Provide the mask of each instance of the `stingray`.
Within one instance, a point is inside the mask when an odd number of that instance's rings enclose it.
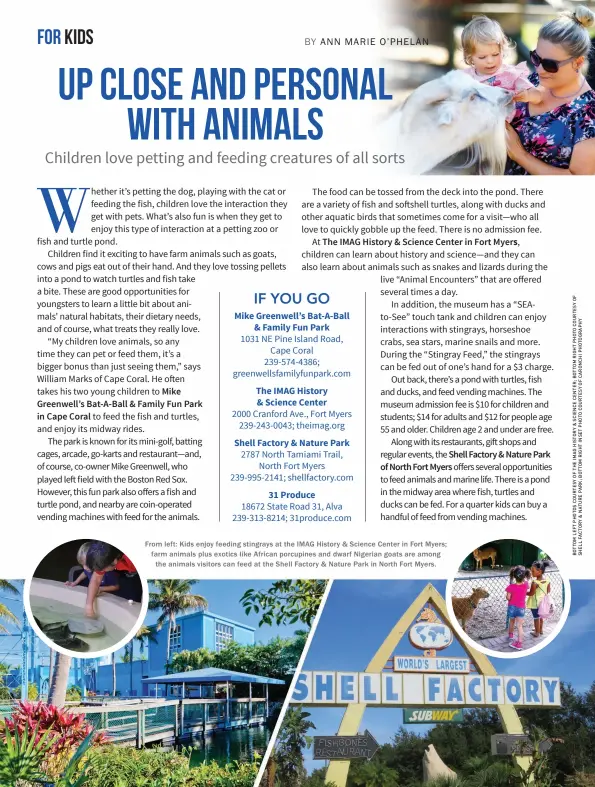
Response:
[[[43,633],[47,636],[57,645],[71,651],[80,652],[85,652],[89,650],[89,644],[85,642],[70,631],[69,626],[67,621],[43,624],[35,617],[35,621]]]

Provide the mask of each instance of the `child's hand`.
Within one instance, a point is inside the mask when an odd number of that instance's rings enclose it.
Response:
[[[93,606],[89,606],[85,606],[85,617],[96,619],[98,617],[95,611]]]
[[[65,585],[69,587],[73,587],[75,584],[75,583],[71,581],[67,581],[66,580]]]
[[[544,95],[542,88],[533,87],[524,90],[514,95],[513,100],[516,102],[521,102],[533,104],[539,104],[543,102]]]

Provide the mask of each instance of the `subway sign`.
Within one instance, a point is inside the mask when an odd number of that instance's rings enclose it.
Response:
[[[292,703],[337,706],[359,703],[381,706],[408,706],[416,708],[430,706],[488,707],[502,705],[527,706],[560,706],[560,678],[549,677],[506,676],[471,674],[445,674],[394,672],[369,673],[363,672],[306,671],[299,674],[293,691]]]
[[[448,723],[460,723],[464,721],[463,710],[459,708],[451,709],[443,709],[426,708],[422,709],[403,709],[403,724],[425,724]]]

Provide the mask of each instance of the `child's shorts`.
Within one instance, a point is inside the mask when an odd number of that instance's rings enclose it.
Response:
[[[532,608],[531,611],[534,619],[539,619],[539,612],[538,608]]]
[[[508,615],[509,619],[523,618],[525,614],[525,608],[518,607],[513,605],[508,605]]]

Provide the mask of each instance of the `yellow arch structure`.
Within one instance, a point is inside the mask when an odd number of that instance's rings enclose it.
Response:
[[[428,584],[411,604],[388,635],[366,668],[365,672],[376,673],[381,672],[397,646],[424,606],[430,605],[444,621],[450,623],[449,615],[444,599],[432,584]],[[365,703],[352,703],[347,706],[338,733],[340,735],[354,735],[358,733],[366,705]],[[523,734],[523,729],[516,708],[512,705],[498,705],[497,709],[505,732],[511,734]],[[325,784],[334,784],[338,787],[346,787],[350,764],[348,760],[330,761],[325,778]],[[453,628],[453,633],[476,667],[479,674],[491,676],[498,674],[487,657],[469,646],[457,636]],[[516,761],[522,768],[528,769],[530,757],[515,757]]]

